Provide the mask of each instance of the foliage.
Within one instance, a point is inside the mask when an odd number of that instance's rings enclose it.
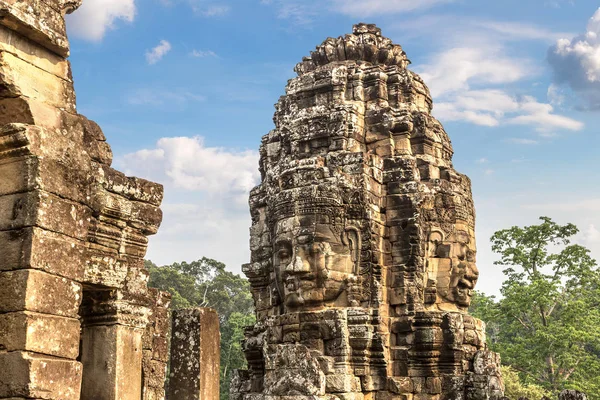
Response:
[[[592,398],[600,398],[600,272],[588,249],[576,244],[571,244],[571,238],[579,232],[574,224],[559,225],[543,216],[539,225],[512,228],[496,232],[492,237],[492,249],[501,256],[495,264],[503,267],[503,271],[507,278],[501,287],[502,299],[477,293],[471,308],[473,315],[488,322],[489,347],[502,354],[503,363],[512,366],[525,385],[536,384],[554,393],[564,389],[577,389],[587,393]]]
[[[551,393],[540,386],[535,384],[523,384],[520,380],[517,371],[508,366],[502,366],[501,371],[505,386],[505,396],[512,399],[526,398],[532,400],[540,400],[545,396],[549,398],[552,397]]]
[[[150,273],[149,286],[171,293],[173,298],[171,306],[173,309],[195,307],[209,307],[214,309],[219,313],[221,338],[221,400],[229,399],[228,391],[232,370],[246,367],[246,361],[241,346],[245,327],[253,324],[255,320],[253,309],[253,302],[248,281],[241,277],[226,270],[223,263],[207,258],[189,263],[184,262],[158,267],[150,261],[146,261],[146,267]]]

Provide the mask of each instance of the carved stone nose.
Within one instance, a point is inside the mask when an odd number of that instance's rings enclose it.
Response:
[[[303,261],[301,257],[297,256],[295,256],[291,262],[286,266],[285,271],[286,273],[290,274],[294,274],[305,273],[310,272],[310,268],[308,264]]]

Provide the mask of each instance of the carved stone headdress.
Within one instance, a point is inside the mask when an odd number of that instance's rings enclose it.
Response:
[[[323,182],[293,189],[283,190],[272,195],[267,203],[269,220],[274,221],[295,216],[316,215],[327,217],[323,222],[332,224],[334,226],[344,226],[347,219],[361,219],[364,214],[364,205],[362,192],[358,189],[337,186],[337,182]]]

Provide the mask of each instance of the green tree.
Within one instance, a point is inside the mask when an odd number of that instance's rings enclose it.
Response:
[[[500,255],[500,260],[494,264],[501,266],[506,277],[501,289],[502,298],[498,300],[479,293],[472,305],[473,314],[487,322],[490,347],[502,355],[503,363],[509,365],[518,372],[524,385],[536,384],[554,393],[567,388],[584,391],[592,398],[600,398],[600,272],[588,249],[571,242],[571,238],[579,232],[574,224],[559,225],[546,217],[541,217],[539,226],[514,227],[496,232],[491,238],[493,251]]]
[[[245,327],[253,324],[255,320],[253,302],[248,281],[240,276],[226,270],[223,263],[207,258],[203,258],[190,263],[184,262],[159,267],[150,261],[146,261],[146,267],[150,273],[149,286],[169,292],[173,298],[171,306],[173,309],[194,307],[209,307],[215,309],[219,314],[221,338],[221,400],[225,400],[229,398],[228,392],[231,373],[234,369],[246,368],[246,361],[241,346]]]
[[[501,369],[503,379],[505,387],[505,396],[514,400],[522,398],[533,400],[541,400],[544,396],[549,398],[553,397],[551,393],[540,386],[535,384],[523,384],[520,379],[518,373],[512,368],[508,366],[502,366]]]

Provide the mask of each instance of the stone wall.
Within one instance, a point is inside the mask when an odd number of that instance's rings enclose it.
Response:
[[[163,195],[162,186],[142,179],[128,177],[111,168],[112,153],[99,126],[77,113],[70,63],[66,60],[69,50],[63,15],[79,7],[80,0],[0,0],[0,398],[89,399],[140,399],[143,390],[142,363],[147,352],[153,352],[149,362],[158,369],[165,368],[165,298],[147,288],[148,276],[143,263],[149,236],[157,232],[162,216],[159,206]],[[149,382],[152,374],[144,373],[148,391],[157,389],[155,398],[161,398],[160,382]],[[152,341],[142,339],[150,319],[154,322]]]

